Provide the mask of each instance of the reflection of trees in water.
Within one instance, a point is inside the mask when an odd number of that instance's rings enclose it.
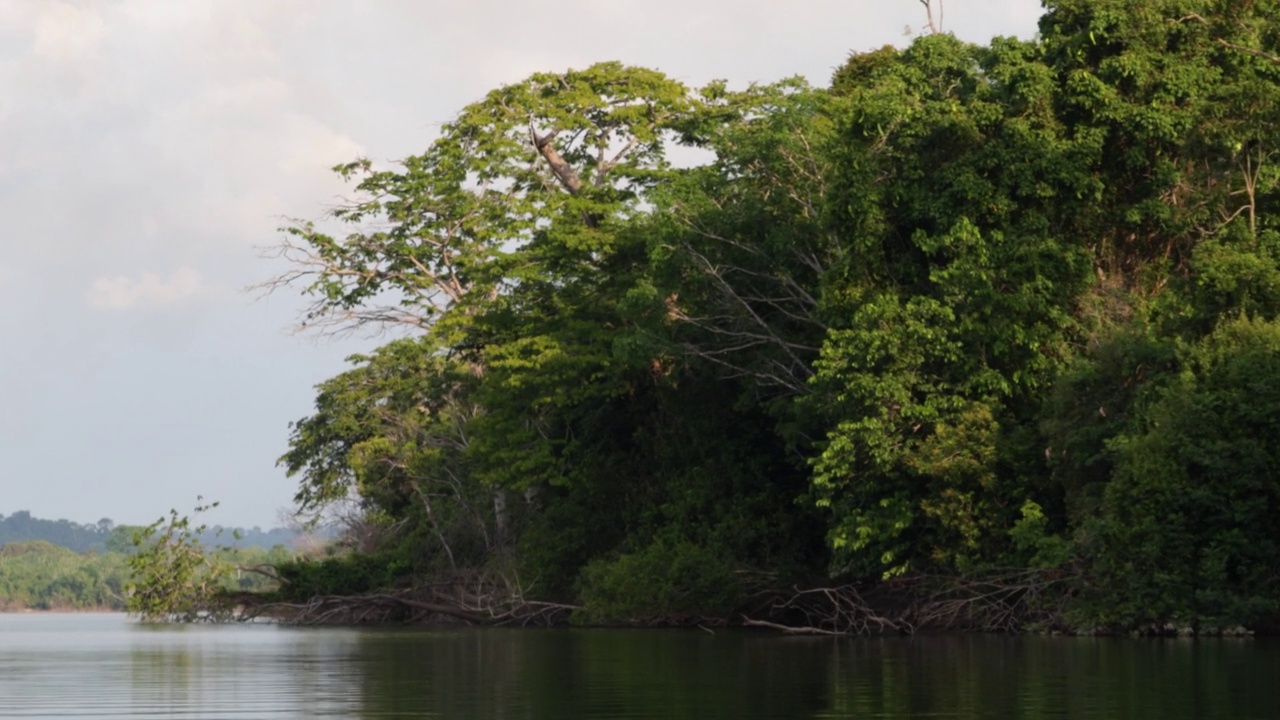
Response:
[[[601,710],[629,712],[642,708],[652,717],[698,718],[805,717],[824,707],[828,693],[824,654],[814,651],[812,639],[786,638],[755,633],[723,632],[713,635],[696,630],[672,633],[590,633],[584,636],[579,670],[593,686],[585,693],[599,704],[587,709],[595,718],[618,714]]]
[[[432,631],[406,630],[402,632],[376,631],[361,634],[359,646],[351,659],[362,675],[361,691],[363,715],[368,716],[406,716],[444,712],[446,717],[507,717],[509,708],[517,704],[511,696],[511,687],[520,683],[520,665],[524,660],[520,649],[522,638],[517,634],[499,631]]]
[[[804,717],[819,712],[828,702],[827,654],[813,646],[824,641],[735,632],[712,635],[700,631],[488,630],[481,631],[380,633],[363,637],[357,665],[364,671],[364,715],[369,716],[439,713],[446,717],[606,718],[624,716],[678,718]]]
[[[443,631],[324,628],[130,628],[112,633],[10,633],[0,641],[0,715],[32,713],[52,717],[90,715],[296,718],[301,717],[376,718],[816,718],[939,717],[970,719],[1142,717],[1168,720],[1275,716],[1275,680],[1280,677],[1280,642],[1262,639],[1148,639],[958,636],[868,639],[792,637],[746,632],[574,630],[469,630]],[[55,618],[23,618],[53,628]]]
[[[1274,713],[1274,696],[1258,692],[1260,679],[1280,677],[1280,652],[1259,653],[1251,640],[1175,640],[952,635],[932,637],[843,640],[834,642],[828,669],[832,691],[828,717],[895,717],[1008,718],[1119,717],[1185,719],[1212,717],[1263,717]]]
[[[152,711],[159,708],[206,713],[251,711],[261,717],[285,717],[348,716],[359,697],[363,677],[352,665],[356,635],[354,631],[334,629],[295,632],[263,628],[160,626],[134,630],[155,632],[155,642],[142,642],[130,648],[128,665],[132,707]]]
[[[224,669],[214,665],[207,667],[199,651],[186,646],[168,647],[145,647],[132,649],[129,655],[130,684],[134,706],[146,708],[158,707],[181,708],[200,707],[200,688],[192,688],[192,678],[215,677],[219,671]]]
[[[274,662],[285,664],[288,674],[283,681],[294,695],[289,707],[297,709],[289,716],[306,717],[358,717],[354,710],[358,707],[365,676],[354,660],[359,657],[361,631],[348,628],[306,629],[285,628],[280,631],[287,639]]]
[[[924,717],[979,718],[1142,717],[1177,719],[1213,717],[1263,717],[1273,714],[1273,693],[1259,690],[1280,676],[1280,651],[1258,652],[1264,640],[1160,641],[1105,638],[1018,637],[961,635],[868,639],[793,637],[743,632],[577,630],[528,631],[466,630],[428,633],[417,631],[363,635],[351,663],[361,671],[362,716],[537,718],[806,718]]]

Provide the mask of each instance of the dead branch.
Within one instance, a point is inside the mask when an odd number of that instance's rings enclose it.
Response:
[[[469,290],[452,271],[453,251],[446,248],[435,250],[444,270],[440,273],[431,272],[419,259],[413,258],[413,276],[394,269],[386,262],[369,264],[358,268],[344,265],[342,261],[329,257],[288,235],[277,245],[260,251],[264,258],[286,260],[291,268],[248,289],[263,299],[281,290],[301,290],[312,298],[301,312],[295,331],[315,331],[324,336],[341,336],[369,330],[380,332],[397,326],[415,332],[429,328],[440,313],[463,298]],[[400,287],[399,291],[381,293],[358,306],[337,303],[325,293],[313,289],[326,282],[334,282],[352,290],[363,287]]]
[[[749,627],[761,627],[776,630],[785,634],[839,636],[846,634],[841,632],[828,630],[816,627],[808,626],[800,627],[790,626],[763,620],[757,620],[742,616],[741,621],[744,626]]]
[[[1276,63],[1280,63],[1280,55],[1266,52],[1259,49],[1251,48],[1233,43],[1229,42],[1224,39],[1219,38],[1216,42],[1228,48],[1244,52]]]
[[[288,584],[288,581],[280,576],[275,566],[267,563],[263,563],[250,566],[238,565],[234,568],[238,571],[261,575],[280,585]]]
[[[938,0],[937,12],[937,16],[935,21],[933,0],[919,0],[920,4],[925,7],[927,18],[927,27],[931,34],[936,34],[941,32],[942,24],[942,0]]]
[[[816,347],[792,339],[786,325],[819,335],[826,327],[815,319],[817,300],[793,277],[785,273],[769,273],[750,269],[744,265],[715,260],[686,241],[681,249],[715,290],[720,304],[715,315],[690,315],[672,301],[668,303],[668,316],[697,328],[708,334],[710,342],[704,345],[687,344],[686,351],[729,369],[737,376],[752,377],[767,386],[778,386],[791,393],[802,393],[812,372],[810,363],[817,354]],[[762,251],[741,241],[711,232],[677,209],[677,215],[695,235],[748,255],[759,257]],[[748,367],[734,356],[750,348],[771,348],[776,356],[763,355],[759,360],[764,366]],[[797,249],[793,252],[804,267],[822,267],[813,254]]]
[[[754,614],[775,618],[768,620],[743,613],[742,617],[744,625],[777,628],[787,627],[790,633],[832,635],[865,634],[884,631],[911,632],[902,622],[886,615],[866,600],[854,584],[846,584],[834,587],[794,588],[789,594],[767,593],[768,602],[754,610]]]
[[[1066,626],[1064,618],[1074,576],[1058,571],[1034,569],[993,569],[953,576],[915,574],[874,584],[863,590],[853,584],[802,589],[794,588],[788,593],[769,592],[757,600],[749,611],[741,616],[745,626],[764,627],[794,634],[859,635],[893,632],[909,634],[922,630],[963,630],[989,632],[1019,632],[1031,628],[1059,629]]]
[[[473,572],[456,572],[450,577],[409,589],[354,595],[324,595],[312,597],[305,602],[265,602],[258,596],[242,593],[232,598],[239,607],[236,619],[270,618],[285,624],[299,625],[416,624],[458,623],[474,626],[551,626],[564,624],[577,606],[559,603],[526,600],[524,586],[504,573]]]

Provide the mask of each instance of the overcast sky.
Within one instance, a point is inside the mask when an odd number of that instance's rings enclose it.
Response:
[[[463,0],[0,0],[0,293],[0,514],[26,509],[38,516],[92,522],[106,516],[120,523],[147,523],[174,507],[188,512],[199,494],[223,502],[214,523],[273,526],[295,490],[274,461],[286,448],[289,422],[307,415],[316,383],[342,370],[344,356],[376,345],[375,340],[319,341],[287,332],[301,302],[286,294],[259,301],[243,289],[283,269],[259,257],[257,249],[275,242],[282,216],[317,217],[342,189],[327,168],[360,155],[387,162],[425,149],[439,125],[486,91],[538,71],[558,71],[607,59],[656,68],[693,86],[720,77],[737,86],[799,74],[821,85],[850,52],[908,42],[903,30],[925,24],[919,0]],[[943,28],[978,43],[997,35],[1032,36],[1041,9],[1038,0],[948,0]]]

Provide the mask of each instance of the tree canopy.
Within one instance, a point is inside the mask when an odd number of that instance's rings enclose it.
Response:
[[[581,605],[578,616],[595,621],[730,618],[761,592],[823,584],[937,589],[922,578],[956,578],[951,590],[999,571],[1030,572],[1039,584],[1003,584],[1000,597],[1060,628],[1280,627],[1279,540],[1267,519],[1280,508],[1269,434],[1280,292],[1275,123],[1280,119],[1280,7],[1244,0],[1048,0],[1037,40],[998,38],[977,46],[943,33],[849,57],[823,89],[795,79],[737,90],[720,81],[695,90],[652,70],[611,63],[529,77],[466,106],[425,152],[386,169],[360,158],[336,169],[354,185],[355,200],[320,222],[289,225],[280,253],[292,264],[271,286],[297,288],[312,300],[304,322],[344,331],[368,325],[407,328],[407,336],[352,360],[352,369],[319,385],[315,412],[295,423],[283,464],[299,481],[298,504],[308,513],[349,502],[366,533],[362,550],[396,567],[382,582],[410,586],[444,574],[496,570],[534,596]]]

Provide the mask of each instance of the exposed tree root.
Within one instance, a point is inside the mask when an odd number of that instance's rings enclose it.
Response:
[[[1031,569],[993,569],[956,576],[912,575],[863,586],[851,583],[832,586],[762,591],[745,602],[732,618],[664,618],[641,624],[654,626],[723,627],[729,625],[768,629],[788,634],[836,636],[954,630],[1013,633],[1032,629],[1065,630],[1064,610],[1071,597],[1072,577],[1061,572]],[[303,602],[273,602],[253,593],[224,597],[224,607],[234,603],[238,620],[265,618],[292,625],[457,624],[472,626],[556,626],[566,624],[576,605],[527,600],[522,589],[503,575],[476,573],[410,589],[349,596],[320,595]]]
[[[904,579],[900,591],[918,599],[909,610],[911,623],[918,628],[955,629],[1013,633],[1033,628],[1060,629],[1066,626],[1064,616],[1067,602],[1070,598],[1071,577],[1062,572],[1034,569],[996,569],[956,576],[920,576]]]
[[[1065,628],[1064,609],[1070,597],[1070,577],[1061,572],[1032,569],[994,569],[957,576],[916,575],[888,580],[863,589],[855,584],[769,592],[757,597],[740,616],[743,626],[769,628],[792,634],[831,635],[855,635],[885,633],[911,634],[922,630],[960,630],[1013,633],[1035,628],[1052,630]]]
[[[509,582],[502,576],[477,575],[469,577],[460,575],[447,581],[401,590],[355,595],[319,595],[301,603],[264,601],[261,596],[243,595],[236,598],[239,620],[266,618],[293,625],[424,624],[450,624],[504,626],[550,626],[564,624],[576,606],[528,600],[519,586]]]
[[[767,627],[794,634],[817,634],[830,635],[863,634],[891,631],[900,632],[906,630],[888,614],[877,608],[863,597],[857,586],[847,583],[839,586],[803,589],[794,587],[789,593],[773,591],[759,595],[754,608],[740,615],[745,626]]]

